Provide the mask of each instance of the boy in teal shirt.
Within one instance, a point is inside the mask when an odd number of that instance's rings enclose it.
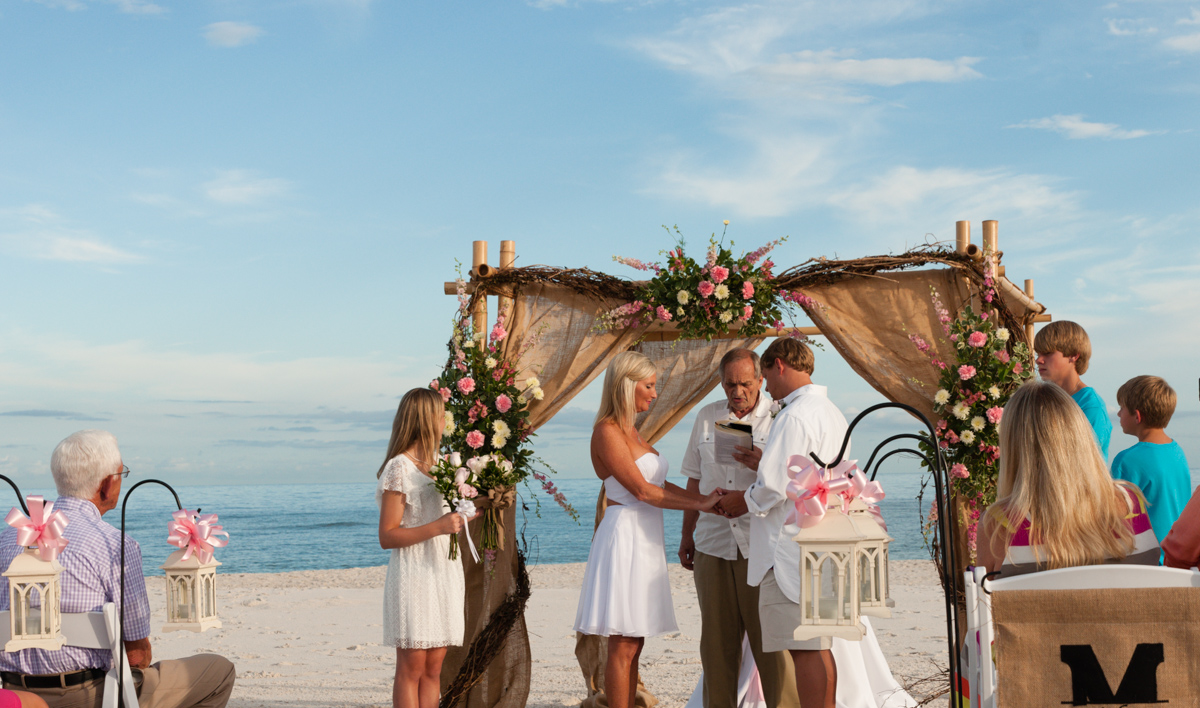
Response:
[[[1142,490],[1148,503],[1148,514],[1159,543],[1163,541],[1188,502],[1192,491],[1189,467],[1182,448],[1164,432],[1176,407],[1176,393],[1163,379],[1153,376],[1138,376],[1124,383],[1117,392],[1119,422],[1123,432],[1137,437],[1138,443],[1114,456],[1112,467],[1112,477],[1133,483]]]
[[[1112,427],[1106,407],[1100,395],[1082,382],[1080,375],[1087,372],[1091,353],[1090,340],[1084,329],[1076,323],[1069,321],[1051,322],[1036,333],[1034,342],[1037,370],[1042,380],[1051,382],[1064,389],[1082,409],[1092,427],[1103,458],[1107,461]]]

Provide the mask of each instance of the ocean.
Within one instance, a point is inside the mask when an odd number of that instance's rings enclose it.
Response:
[[[373,498],[375,483],[371,482],[344,484],[213,486],[183,486],[175,488],[185,507],[219,515],[218,521],[230,535],[230,545],[215,552],[223,573],[270,573],[303,570],[366,567],[387,564],[389,552],[379,548],[377,540],[378,511]],[[578,525],[542,492],[521,488],[522,507],[517,514],[517,533],[525,538],[530,564],[585,563],[590,546],[595,500],[601,483],[595,479],[566,479],[557,484],[581,515]],[[160,566],[175,548],[167,543],[167,529],[174,503],[169,491],[157,485],[143,485],[132,495],[127,512],[127,532],[141,544],[145,575],[161,575]],[[929,558],[921,537],[916,492],[920,480],[914,472],[909,478],[902,475],[883,482],[889,494],[880,505],[894,540],[889,548],[892,559]],[[665,511],[665,548],[668,562],[677,562],[683,512]],[[120,527],[120,506],[104,516],[105,521]],[[33,489],[22,492],[56,498],[53,490]],[[536,512],[535,495],[541,500],[540,516]]]

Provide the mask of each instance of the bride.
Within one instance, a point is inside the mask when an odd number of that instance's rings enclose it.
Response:
[[[596,474],[604,483],[608,507],[594,535],[583,581],[574,629],[582,633],[609,637],[605,686],[609,708],[632,708],[638,682],[638,660],[646,637],[677,631],[665,560],[662,509],[711,511],[719,500],[716,492],[703,497],[665,481],[668,463],[633,427],[636,414],[647,410],[656,397],[656,370],[649,357],[631,350],[617,355],[606,370],[602,398],[591,441],[591,455]]]

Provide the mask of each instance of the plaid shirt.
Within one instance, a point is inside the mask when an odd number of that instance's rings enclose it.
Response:
[[[102,520],[97,508],[88,500],[60,496],[53,507],[67,515],[68,524],[63,532],[69,543],[57,558],[64,569],[61,578],[61,612],[68,613],[99,611],[105,603],[112,602],[120,608],[120,531]],[[66,673],[92,668],[107,669],[111,667],[111,653],[105,650],[65,646],[60,650],[25,649],[15,653],[0,652],[0,670],[35,675]],[[149,606],[142,569],[142,560],[138,542],[126,537],[126,600],[130,603],[125,615],[124,640],[131,641],[147,638],[150,633]],[[13,559],[25,549],[16,544],[16,529],[10,527],[0,534],[0,568],[7,568]],[[0,576],[0,611],[9,609],[8,579]]]

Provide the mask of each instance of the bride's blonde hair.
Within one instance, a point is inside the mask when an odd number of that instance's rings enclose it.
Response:
[[[1074,400],[1056,384],[1033,381],[1020,386],[1006,405],[1000,427],[1000,467],[996,501],[986,512],[987,519],[1007,525],[1010,532],[1026,518],[1030,521],[1030,545],[1043,569],[1097,564],[1108,558],[1124,558],[1134,547],[1133,532],[1125,520],[1129,510],[1123,485],[1114,482],[1097,445],[1090,423]]]
[[[645,355],[634,351],[626,351],[615,356],[606,369],[600,406],[594,424],[594,428],[610,418],[622,429],[632,428],[636,414],[634,399],[634,393],[637,383],[656,373],[656,369],[652,361]]]

